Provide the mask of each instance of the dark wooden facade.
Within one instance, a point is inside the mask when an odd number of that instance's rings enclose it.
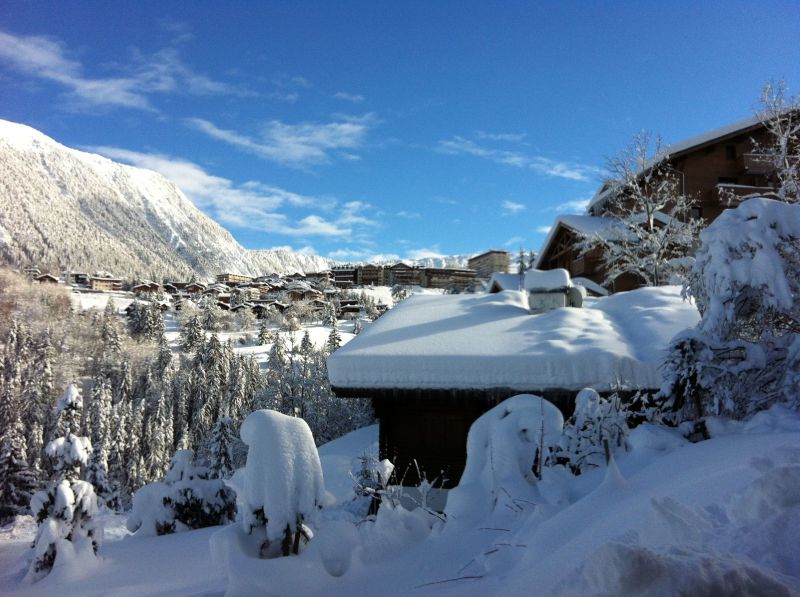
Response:
[[[764,126],[757,121],[713,137],[692,144],[685,144],[666,158],[667,167],[678,179],[680,192],[694,199],[695,206],[693,217],[702,218],[707,225],[721,214],[723,210],[737,204],[736,197],[764,193],[774,190],[774,174],[771,165],[754,153],[754,142],[762,143],[767,140],[768,134]],[[574,277],[585,277],[601,285],[606,275],[601,265],[599,253],[590,254],[582,258],[575,247],[580,235],[567,226],[560,223],[551,239],[543,248],[537,265],[541,269],[565,268]],[[635,289],[641,285],[634,275],[626,274],[616,280],[609,290],[620,291]],[[610,207],[604,200],[595,200],[588,209],[589,215],[598,216],[614,215]],[[602,196],[602,187],[597,197]]]
[[[509,397],[522,393],[532,393],[545,397],[561,409],[566,418],[573,413],[575,391],[551,390],[525,392],[504,388],[481,390],[421,390],[333,388],[336,395],[342,397],[366,397],[371,399],[379,424],[380,459],[387,458],[394,464],[398,482],[406,486],[417,486],[420,481],[415,463],[430,482],[437,478],[444,488],[452,488],[458,484],[466,463],[466,445],[468,432],[473,422],[487,411]]]

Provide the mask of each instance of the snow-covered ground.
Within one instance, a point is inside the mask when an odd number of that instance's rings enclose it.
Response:
[[[431,594],[464,595],[745,595],[791,595],[800,592],[800,550],[796,549],[800,525],[800,415],[777,406],[744,424],[713,421],[713,440],[690,444],[675,430],[643,424],[630,435],[631,450],[618,456],[618,467],[573,477],[557,469],[546,469],[537,507],[496,512],[477,524],[465,524],[452,518],[446,523],[429,514],[382,508],[376,520],[352,526],[344,508],[350,495],[349,470],[357,470],[359,454],[376,449],[377,427],[365,428],[319,448],[326,488],[337,497],[307,550],[297,557],[242,562],[240,581],[253,592],[287,595]],[[222,595],[229,586],[208,545],[217,528],[152,538],[126,537],[120,516],[106,518],[106,540],[96,564],[89,568],[57,570],[36,585],[22,585],[24,558],[35,527],[28,518],[0,531],[0,585],[6,595]],[[340,564],[335,578],[327,571],[332,557]]]

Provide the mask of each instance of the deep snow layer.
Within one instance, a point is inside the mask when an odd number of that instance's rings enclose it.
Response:
[[[788,595],[800,592],[800,552],[796,548],[800,528],[800,415],[775,406],[746,424],[712,422],[713,440],[690,445],[675,430],[643,425],[630,435],[631,451],[618,456],[619,474],[607,475],[602,469],[576,479],[546,468],[540,505],[523,513],[502,512],[477,524],[441,523],[427,515],[383,508],[376,521],[359,524],[357,531],[333,508],[308,550],[298,557],[244,562],[238,584],[263,594],[302,595],[594,595],[742,595]],[[0,532],[0,585],[8,595],[168,595],[219,595],[228,587],[210,554],[209,541],[216,528],[163,537],[120,539],[120,521],[112,516],[100,559],[93,567],[62,571],[32,586],[20,585],[24,554],[34,529],[29,518]],[[343,483],[348,462],[354,465],[360,452],[374,447],[376,432],[372,426],[320,448],[326,483]],[[327,570],[334,559],[341,564],[335,578]]]
[[[578,390],[588,386],[604,392],[616,383],[629,387],[656,388],[660,386],[659,366],[667,343],[678,332],[697,323],[699,315],[694,305],[681,299],[679,287],[642,288],[588,301],[583,309],[563,308],[536,315],[529,315],[525,293],[509,290],[494,294],[427,296],[414,296],[386,314],[346,346],[337,351],[328,361],[329,377],[333,387],[354,388],[506,388],[527,391],[561,388]]]

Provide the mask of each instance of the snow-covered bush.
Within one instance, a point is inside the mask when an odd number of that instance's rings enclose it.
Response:
[[[761,198],[745,200],[738,208],[724,211],[701,235],[702,243],[685,292],[695,300],[702,317],[696,329],[686,332],[674,339],[664,368],[665,380],[661,392],[671,407],[685,418],[721,414],[742,418],[781,400],[800,405],[796,383],[800,359],[800,206]]]
[[[602,397],[592,388],[585,388],[578,393],[575,399],[575,410],[571,418],[565,423],[562,437],[557,450],[556,462],[567,465],[574,474],[578,474],[587,469],[603,466],[606,462],[605,443],[611,450],[626,447],[626,437],[629,431],[627,423],[627,412],[618,395],[614,394],[607,399]]]
[[[360,467],[356,474],[352,475],[354,483],[355,502],[365,503],[361,514],[372,515],[376,514],[389,484],[390,479],[395,469],[394,464],[387,459],[379,460],[372,454],[364,454],[359,458]],[[363,508],[357,506],[356,511]]]
[[[34,557],[26,577],[33,582],[47,575],[54,566],[61,562],[68,562],[76,558],[94,558],[102,538],[102,529],[93,518],[97,511],[98,506],[94,488],[89,482],[78,480],[80,468],[88,463],[92,449],[89,438],[75,435],[80,423],[80,415],[83,405],[81,394],[74,385],[69,385],[58,402],[59,426],[65,435],[50,442],[46,449],[47,455],[53,460],[57,478],[46,490],[36,492],[31,499],[31,511],[38,525],[33,545]]]
[[[546,460],[552,447],[558,444],[563,426],[563,415],[553,404],[538,396],[522,394],[507,399],[478,418],[471,426],[467,439],[467,464],[458,486],[449,493],[446,509],[447,519],[466,520],[475,520],[492,512],[502,505],[508,505],[513,511],[536,498],[534,466]]]
[[[235,492],[220,479],[209,479],[209,470],[193,465],[193,456],[191,450],[178,450],[173,457],[170,468],[163,480],[145,485],[133,495],[133,507],[126,523],[129,530],[143,536],[168,534],[182,531],[226,524],[234,521],[236,510]]]
[[[307,524],[312,522],[317,510],[322,506],[326,498],[320,461],[311,431],[305,421],[269,410],[260,410],[252,413],[246,418],[240,429],[241,438],[249,447],[243,478],[243,486],[239,496],[243,506],[242,526],[253,556],[272,557],[299,553],[301,546],[312,538],[313,534]]]

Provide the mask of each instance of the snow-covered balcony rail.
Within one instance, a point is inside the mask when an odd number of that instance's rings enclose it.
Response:
[[[712,191],[712,199],[720,204],[724,206],[737,206],[745,198],[768,195],[776,190],[772,187],[767,187],[726,183],[718,183]]]
[[[750,174],[756,174],[771,175],[775,170],[775,164],[771,156],[765,154],[753,153],[748,153],[740,155],[740,166],[742,170]],[[791,162],[796,164],[800,159],[800,155],[790,157]]]

